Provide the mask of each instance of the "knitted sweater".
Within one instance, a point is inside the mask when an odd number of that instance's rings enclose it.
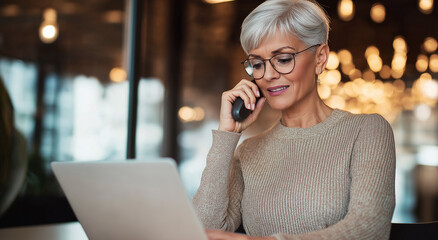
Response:
[[[241,134],[221,131],[213,130],[213,143],[208,155],[200,186],[194,197],[193,202],[198,215],[206,229],[221,229],[234,232],[242,222],[248,235],[259,236],[274,236],[279,240],[312,239],[389,239],[391,220],[395,204],[394,184],[395,176],[395,147],[391,125],[378,114],[354,114],[335,109],[329,117],[320,123],[308,128],[289,128],[278,123],[271,129],[257,136],[247,139],[235,150]]]

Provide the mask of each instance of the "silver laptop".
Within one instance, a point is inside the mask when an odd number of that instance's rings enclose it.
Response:
[[[181,181],[174,160],[166,158],[162,159],[143,161],[110,161],[88,162],[53,162],[51,166],[68,200],[84,230],[90,240],[118,240],[122,239],[139,240],[173,240],[178,239],[203,240],[207,239],[203,228],[195,213]]]

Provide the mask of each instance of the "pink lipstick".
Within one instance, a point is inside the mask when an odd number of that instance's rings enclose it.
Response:
[[[287,85],[280,85],[282,86],[278,86],[267,88],[267,90],[270,96],[276,96],[280,95],[288,89],[290,87]]]

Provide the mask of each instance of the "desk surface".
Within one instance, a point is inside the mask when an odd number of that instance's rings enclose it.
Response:
[[[66,223],[46,225],[30,226],[21,227],[5,228],[0,229],[0,239],[5,240],[88,240],[88,239],[81,225],[77,222],[73,222],[71,223]]]

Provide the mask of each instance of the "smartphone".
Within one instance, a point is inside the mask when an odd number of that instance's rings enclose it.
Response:
[[[247,109],[245,106],[243,99],[242,100],[239,96],[233,104],[232,109],[232,116],[235,121],[241,122],[245,120],[252,112],[252,110]],[[261,96],[256,98],[256,104],[260,98],[263,97],[262,93],[259,88],[260,95]],[[252,80],[252,82],[256,84],[255,80]]]

